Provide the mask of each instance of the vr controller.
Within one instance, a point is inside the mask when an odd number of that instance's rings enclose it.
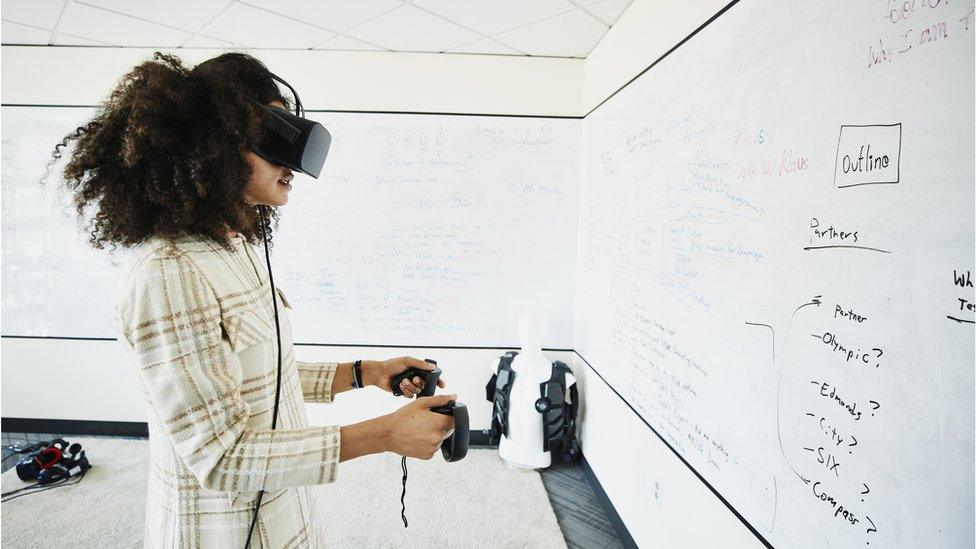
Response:
[[[455,429],[453,434],[442,442],[441,449],[445,460],[449,462],[460,461],[466,454],[469,443],[469,419],[466,406],[462,403],[458,403],[452,400],[447,405],[430,408],[431,412],[454,416]],[[411,379],[418,376],[423,380],[424,386],[418,396],[432,396],[436,390],[437,382],[442,372],[433,359],[425,359],[426,362],[435,366],[433,370],[422,370],[418,368],[410,368],[394,377],[391,381],[391,389],[394,395],[399,396],[404,395],[399,386],[404,379]]]
[[[411,379],[414,377],[419,377],[423,380],[424,385],[419,396],[432,396],[435,391],[437,382],[442,372],[436,365],[436,361],[429,359],[425,359],[425,362],[435,365],[434,369],[430,371],[412,367],[394,377],[391,381],[391,390],[395,396],[402,396],[403,392],[400,388],[400,383],[405,379]]]
[[[453,434],[442,442],[441,448],[443,456],[447,462],[453,462],[458,461],[465,457],[469,443],[469,420],[466,405],[450,400],[447,405],[430,408],[430,411],[446,415],[450,415],[454,417],[455,429]]]

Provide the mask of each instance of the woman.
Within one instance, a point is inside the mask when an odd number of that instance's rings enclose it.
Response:
[[[304,402],[331,402],[335,395],[353,388],[353,363],[296,361],[286,309],[291,307],[280,289],[276,300],[281,328],[282,368],[277,427],[271,428],[277,378],[277,338],[268,272],[251,247],[277,218],[275,207],[287,204],[292,174],[288,168],[270,163],[251,151],[263,134],[257,102],[290,109],[267,68],[259,60],[242,53],[227,53],[187,70],[179,59],[159,52],[124,76],[96,116],[55,146],[53,164],[69,141],[77,141],[63,173],[80,217],[92,210],[90,243],[101,250],[105,243],[133,248],[131,259],[116,297],[116,324],[148,406],[151,462],[144,539],[145,547],[236,547],[319,547],[325,545],[327,525],[315,520],[315,501],[306,486],[336,481],[338,463],[367,454],[387,451],[428,460],[453,431],[453,419],[427,409],[445,404],[457,395],[420,398],[391,414],[351,425],[308,426]],[[362,381],[389,391],[391,378],[411,367],[432,369],[426,362],[408,356],[382,361],[362,361]],[[400,384],[409,399],[423,388],[417,376]],[[252,516],[260,490],[265,491],[252,533]],[[270,219],[259,215],[258,206],[270,206]]]

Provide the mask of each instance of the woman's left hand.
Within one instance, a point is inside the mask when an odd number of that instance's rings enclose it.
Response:
[[[405,356],[382,361],[373,362],[369,383],[389,392],[393,392],[390,385],[393,378],[412,367],[424,370],[433,370],[436,366],[422,360]],[[401,381],[400,388],[405,398],[412,398],[422,390],[424,386],[423,378],[415,376]],[[446,384],[442,376],[437,382],[437,387],[444,388]]]

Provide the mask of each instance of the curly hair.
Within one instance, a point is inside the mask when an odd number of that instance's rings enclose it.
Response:
[[[170,238],[186,235],[207,235],[229,249],[228,230],[238,231],[252,245],[277,225],[278,209],[269,207],[270,216],[263,221],[257,206],[248,203],[242,196],[252,171],[243,154],[261,140],[263,133],[263,110],[249,99],[265,104],[278,100],[290,110],[290,102],[282,95],[265,64],[250,55],[237,52],[226,53],[203,62],[189,71],[178,57],[157,51],[151,60],[144,61],[125,74],[92,119],[69,134],[54,148],[48,168],[62,157],[61,149],[76,141],[62,173],[64,186],[72,195],[78,219],[85,220],[89,209],[95,211],[83,226],[93,247],[103,249],[105,243],[129,247],[155,235]]]

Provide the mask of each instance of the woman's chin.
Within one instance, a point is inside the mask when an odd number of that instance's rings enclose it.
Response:
[[[279,189],[279,193],[277,193],[277,197],[278,201],[277,206],[282,206],[288,203],[288,196],[291,189],[290,184],[287,188],[283,189]]]

